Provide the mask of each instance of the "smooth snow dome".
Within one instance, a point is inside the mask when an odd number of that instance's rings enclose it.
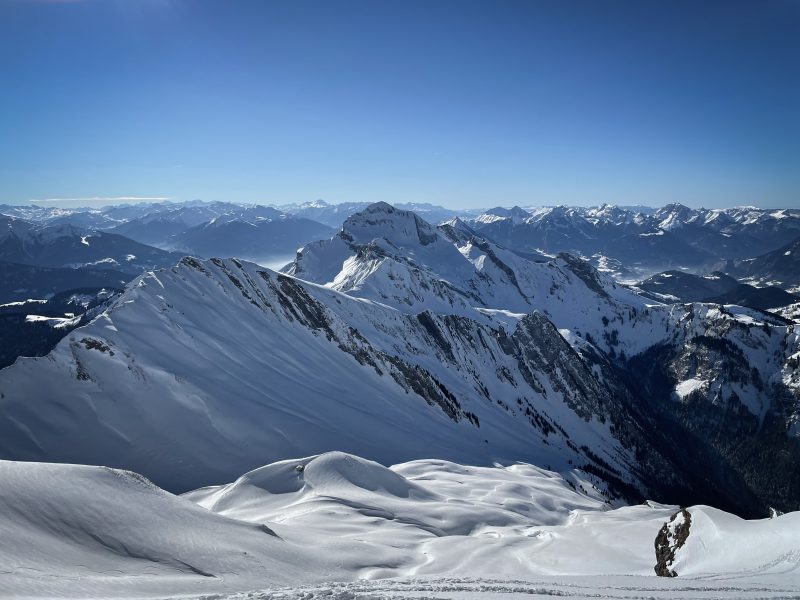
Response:
[[[675,567],[681,577],[667,581],[654,577],[656,533],[678,508],[652,503],[613,509],[587,480],[571,479],[526,463],[502,467],[473,467],[440,460],[420,460],[388,467],[350,454],[335,452],[270,464],[246,474],[228,485],[205,488],[178,497],[161,490],[137,474],[98,467],[0,461],[0,562],[0,593],[3,597],[92,598],[228,597],[270,597],[254,590],[273,589],[291,599],[288,589],[347,590],[350,582],[401,577],[384,585],[418,586],[468,584],[463,594],[485,579],[484,592],[534,589],[559,591],[587,587],[586,596],[619,597],[621,581],[613,575],[625,575],[624,590],[659,589],[648,596],[669,598],[687,588],[717,590],[711,597],[743,597],[742,592],[753,589],[762,597],[776,597],[800,586],[797,555],[800,550],[800,520],[796,514],[749,522],[707,507],[690,507],[693,525],[686,544],[677,551]]]

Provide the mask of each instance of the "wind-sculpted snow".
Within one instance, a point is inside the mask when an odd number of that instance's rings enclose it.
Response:
[[[743,576],[758,574],[771,574],[784,576],[800,590],[800,512],[793,512],[771,518],[749,521],[708,506],[690,507],[691,519],[691,528],[685,544],[676,554],[674,567],[679,576],[706,576],[727,573],[737,573]]]
[[[0,461],[0,596],[33,598],[80,597],[159,597],[167,590],[211,590],[225,586],[225,580],[241,577],[287,585],[298,580],[324,579],[324,562],[306,549],[285,543],[266,525],[232,520],[209,512],[189,501],[163,491],[138,474],[101,467]]]
[[[0,462],[0,589],[3,597],[48,598],[306,598],[319,596],[338,598],[419,596],[487,598],[524,595],[630,598],[639,597],[787,598],[800,589],[800,524],[795,513],[758,521],[747,521],[705,506],[689,507],[693,527],[673,559],[677,578],[656,578],[654,539],[678,508],[653,503],[613,508],[587,478],[575,474],[565,477],[529,464],[492,467],[468,466],[440,460],[419,460],[389,467],[349,454],[334,452],[262,466],[227,485],[199,489],[179,497],[163,491],[136,473],[88,466]]]
[[[230,485],[197,490],[185,496],[222,515],[251,522],[268,522],[283,539],[301,545],[322,544],[332,535],[330,552],[344,569],[366,579],[430,575],[525,576],[549,574],[650,574],[655,561],[651,543],[662,523],[675,508],[640,506],[612,510],[588,481],[573,477],[570,482],[555,473],[524,464],[501,467],[471,467],[438,460],[420,460],[387,468],[354,456],[338,453],[274,464],[247,474]]]

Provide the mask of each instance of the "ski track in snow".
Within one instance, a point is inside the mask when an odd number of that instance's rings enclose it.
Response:
[[[615,600],[669,600],[760,599],[786,600],[799,598],[797,588],[766,579],[747,582],[742,582],[735,578],[720,578],[713,580],[670,580],[633,576],[610,576],[606,577],[575,577],[545,578],[534,580],[479,578],[403,579],[336,583],[317,586],[256,590],[228,595],[209,595],[186,597],[195,600],[362,600],[384,599],[399,600],[413,599],[417,600],[522,599],[561,597],[577,600],[601,598]]]

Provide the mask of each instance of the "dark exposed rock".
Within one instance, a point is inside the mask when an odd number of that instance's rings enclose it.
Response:
[[[656,575],[663,577],[677,577],[678,573],[672,568],[675,560],[676,551],[684,545],[689,536],[691,525],[691,514],[683,507],[679,512],[675,513],[661,528],[655,540],[656,564],[654,568]]]

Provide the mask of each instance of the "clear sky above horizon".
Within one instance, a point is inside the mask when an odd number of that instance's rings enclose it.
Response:
[[[327,201],[430,202],[452,207],[553,204],[682,204],[711,207],[750,204],[773,207],[800,207],[800,0],[727,1],[469,0],[326,1],[220,0],[0,0],[0,203],[61,198],[65,205],[142,198],[225,200],[282,204],[323,198]]]

